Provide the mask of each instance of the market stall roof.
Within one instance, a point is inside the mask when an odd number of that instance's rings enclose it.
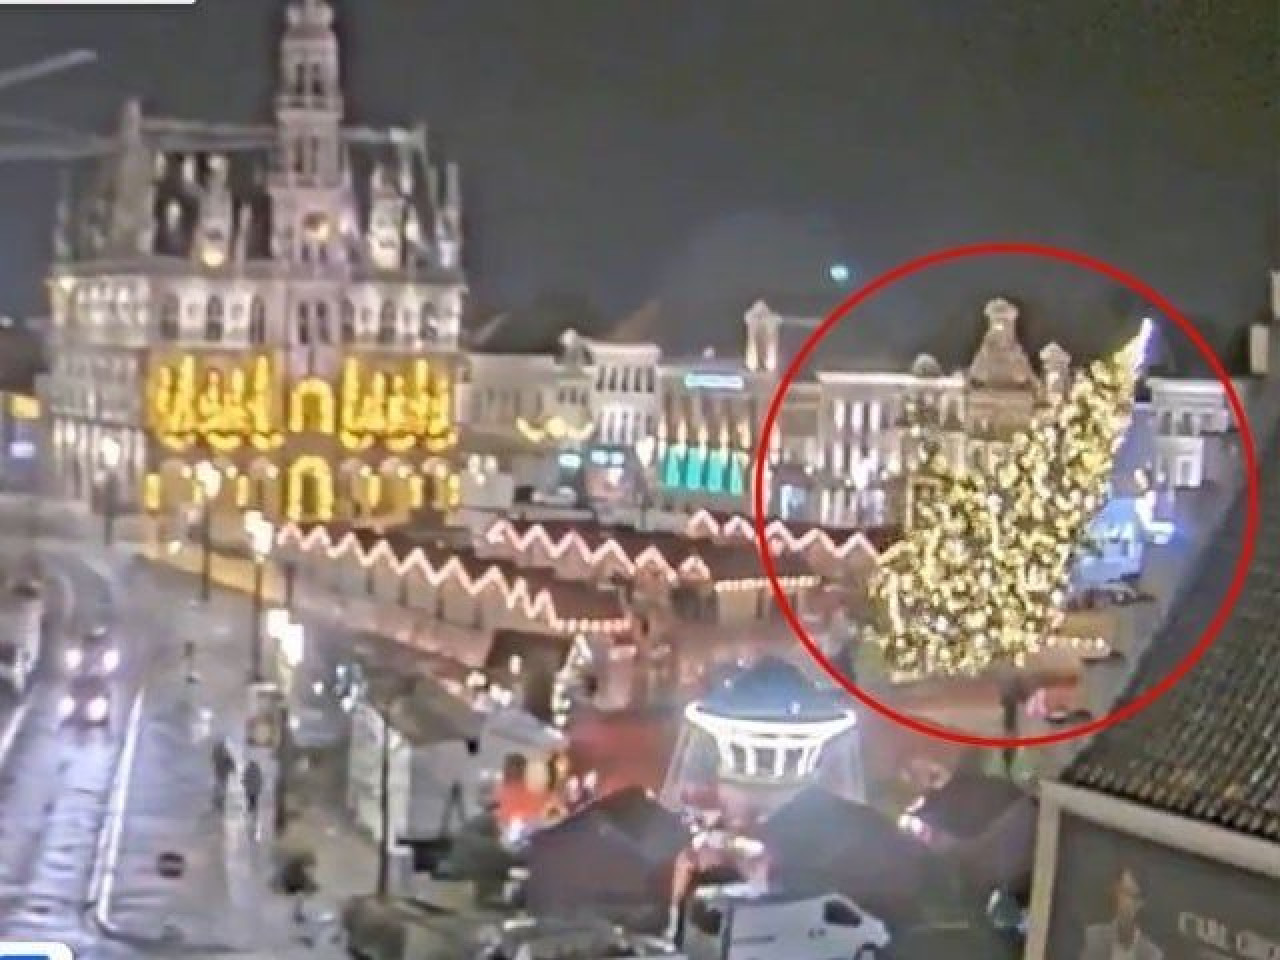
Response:
[[[1275,430],[1259,445],[1259,543],[1237,602],[1216,638],[1187,677],[1145,709],[1102,732],[1072,762],[1061,777],[1064,782],[1260,838],[1280,843],[1280,630],[1280,472],[1280,433]],[[1215,536],[1203,548],[1198,563],[1145,652],[1119,702],[1128,703],[1163,679],[1195,647],[1226,596],[1244,540],[1247,511],[1245,492],[1240,491]]]
[[[642,788],[633,786],[606,795],[535,835],[535,841],[545,833],[544,840],[562,833],[584,830],[593,834],[604,833],[623,839],[626,845],[642,858],[651,862],[662,864],[674,861],[690,842],[690,832],[680,817],[660,804]]]
[[[903,832],[883,814],[868,805],[852,802],[820,787],[808,787],[772,814],[759,828],[759,837],[768,851],[772,875],[784,887],[837,889],[882,918],[891,919],[914,916],[933,856],[921,842]]]
[[[1011,807],[1026,796],[1025,791],[1009,779],[984,773],[956,772],[941,786],[924,793],[910,811],[912,815],[931,828],[955,838],[975,838],[983,833]]]
[[[963,840],[948,854],[957,863],[973,889],[982,897],[994,890],[1003,890],[1020,898],[1029,894],[1035,855],[1038,809],[1036,799],[1024,794],[1010,806],[978,836]]]

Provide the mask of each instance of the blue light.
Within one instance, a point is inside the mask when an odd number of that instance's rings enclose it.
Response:
[[[840,263],[830,265],[829,272],[829,276],[832,282],[840,286],[844,286],[850,281],[851,275],[851,270],[847,265]]]

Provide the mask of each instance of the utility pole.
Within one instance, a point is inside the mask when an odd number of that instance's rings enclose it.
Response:
[[[393,721],[398,706],[414,692],[415,684],[412,677],[388,674],[373,680],[368,701],[378,717],[380,730],[379,785],[380,812],[377,886],[376,893],[379,898],[385,898],[390,892],[392,825],[391,806],[391,776]]]

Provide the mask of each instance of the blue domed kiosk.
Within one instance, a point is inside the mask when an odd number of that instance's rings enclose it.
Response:
[[[767,657],[717,681],[705,697],[685,709],[685,722],[672,757],[661,799],[672,808],[690,807],[690,797],[713,795],[726,812],[754,818],[766,815],[805,786],[819,785],[859,803],[865,799],[857,719],[847,693],[821,689],[799,666],[778,657]]]

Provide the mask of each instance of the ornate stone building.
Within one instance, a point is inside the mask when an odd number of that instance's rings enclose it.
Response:
[[[63,495],[90,501],[110,484],[124,508],[177,516],[201,498],[199,476],[220,507],[250,508],[300,521],[402,516],[416,509],[447,509],[457,494],[454,412],[460,319],[467,290],[461,267],[461,200],[456,166],[440,172],[428,158],[423,130],[371,130],[345,126],[339,48],[327,0],[294,0],[280,46],[273,124],[268,127],[215,127],[148,120],[134,103],[126,106],[115,148],[90,184],[78,184],[60,216],[50,285],[52,304],[51,369],[41,388],[48,415],[51,481]]]
[[[882,362],[876,367],[839,363],[803,371],[788,390],[768,444],[767,499],[773,515],[837,526],[881,526],[900,522],[907,508],[907,477],[918,447],[926,439],[939,445],[955,462],[980,463],[1029,422],[1037,406],[1067,385],[1071,358],[1055,343],[1041,351],[1038,371],[1017,338],[1017,307],[1000,298],[985,306],[986,328],[971,360],[923,355],[903,359],[898,369]],[[662,365],[662,402],[653,485],[666,503],[745,510],[750,502],[752,452],[762,440],[757,434],[779,377],[807,334],[820,323],[822,314],[760,301],[746,312],[743,358],[705,358]]]

